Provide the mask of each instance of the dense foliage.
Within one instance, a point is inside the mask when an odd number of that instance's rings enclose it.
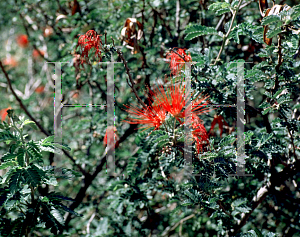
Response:
[[[274,2],[243,0],[210,1],[202,0],[171,1],[129,0],[92,1],[77,0],[36,1],[0,1],[1,44],[0,61],[1,120],[0,129],[1,178],[0,197],[0,236],[300,236],[300,188],[300,85],[300,5],[292,0]],[[50,62],[61,62],[61,81],[62,105],[61,112],[62,142],[55,141],[53,92],[59,80],[54,74],[55,64]],[[111,95],[109,91],[108,64],[114,60],[114,127],[109,124],[107,100]],[[245,93],[245,112],[237,109],[237,86],[242,65]],[[237,171],[239,149],[245,150],[245,173],[251,176],[242,176]],[[115,158],[115,172],[110,174],[106,154],[113,151]],[[245,127],[242,149],[237,138],[240,119]],[[244,118],[237,117],[238,112],[244,114]],[[187,162],[187,155],[192,162]]]

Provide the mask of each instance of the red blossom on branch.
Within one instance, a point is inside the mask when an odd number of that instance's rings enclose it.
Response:
[[[0,111],[1,122],[2,120],[3,122],[8,114],[7,111],[11,109],[11,107],[6,108],[1,110]]]
[[[196,120],[195,118],[192,124],[193,131],[192,132],[193,139],[195,140],[196,144],[197,153],[199,154],[201,149],[201,151],[203,151],[203,147],[207,145],[209,143],[208,136],[207,132],[204,126],[199,120],[198,117]]]
[[[148,106],[147,109],[141,108],[134,106],[130,106],[125,105],[126,108],[128,113],[137,118],[130,118],[130,119],[126,121],[127,120],[123,121],[132,124],[143,124],[144,126],[140,128],[147,128],[144,130],[146,130],[152,127],[155,127],[155,130],[159,129],[159,128],[165,120],[166,116],[166,111],[160,106]]]
[[[176,84],[176,85],[172,83],[166,90],[161,86],[155,88],[154,91],[150,91],[151,94],[155,104],[164,108],[164,110],[171,114],[177,120],[181,123],[182,123],[180,119],[184,117],[183,108],[184,110],[185,102],[185,95],[184,90],[181,89],[182,85],[180,84]]]
[[[25,34],[17,36],[17,40],[16,38],[17,43],[20,47],[25,48],[28,46],[29,42],[27,35],[23,35]]]
[[[168,53],[166,58],[169,59],[170,59],[170,69],[171,69],[173,74],[175,75],[178,71],[180,71],[182,67],[184,62],[188,62],[192,61],[192,60],[191,56],[186,54],[185,49],[178,48],[176,52]]]
[[[100,38],[101,35],[97,35],[97,34],[94,30],[90,30],[85,34],[80,36],[78,40],[78,46],[80,46],[82,51],[81,56],[81,63],[88,62],[89,60],[89,53],[93,48],[95,51],[95,57],[97,61],[101,61],[102,60],[101,55],[101,50],[102,42]]]
[[[214,118],[213,123],[212,121],[211,127],[209,133],[211,135],[215,134],[214,133],[213,131],[216,124],[220,124],[219,125],[220,138],[222,136],[224,124],[225,124],[227,132],[229,133],[228,125],[226,121],[225,120],[222,115],[215,115]]]

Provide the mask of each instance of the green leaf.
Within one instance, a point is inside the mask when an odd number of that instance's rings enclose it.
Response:
[[[273,107],[268,107],[270,108],[267,108],[262,111],[262,115],[265,115],[274,111]]]
[[[49,202],[49,201],[48,197],[43,197],[42,200],[42,202]]]
[[[3,155],[1,159],[2,162],[7,162],[8,161],[15,160],[15,159],[17,155],[15,154],[9,153],[7,153]]]
[[[42,154],[41,156],[39,145],[38,146],[37,142],[33,141],[29,141],[27,144],[27,152],[31,159],[32,160],[40,159],[42,158]]]
[[[231,5],[229,3],[225,2],[217,2],[212,4],[207,8],[216,14],[214,15],[221,15],[227,12],[230,12],[230,9]]]
[[[45,174],[43,170],[38,168],[37,166],[33,165],[24,170],[24,176],[27,182],[33,186],[33,187],[37,187],[40,183],[43,177],[44,179],[45,175]]]
[[[12,168],[7,171],[9,172],[6,172],[2,178],[1,183],[1,184],[5,184],[7,179],[8,180],[9,180],[11,176],[12,176],[15,171],[17,167],[12,167]],[[17,164],[16,161],[15,163]]]
[[[54,192],[50,192],[52,193],[49,193],[47,197],[50,198],[48,199],[52,201],[57,200],[61,200],[74,201],[74,199],[60,195],[61,194]]]
[[[185,38],[185,40],[191,40],[197,37],[204,35],[216,35],[220,37],[220,36],[216,30],[212,27],[208,27],[197,24],[198,25],[191,25],[186,28],[185,33],[187,34]]]
[[[10,141],[15,140],[13,141],[18,141],[18,138],[10,133],[9,131],[2,131],[4,132],[0,132],[0,142],[2,141],[7,142],[5,141]]]
[[[258,237],[264,237],[262,233],[255,227],[254,226],[254,230]]]
[[[46,137],[46,138],[42,140],[41,144],[52,143],[54,141],[54,137],[55,137],[53,134],[52,136]]]
[[[5,169],[9,167],[16,166],[17,164],[18,163],[14,161],[10,161],[5,163],[4,163],[0,165],[0,170],[3,169]]]
[[[12,194],[14,194],[19,188],[19,184],[22,174],[22,170],[18,170],[14,172],[9,181],[9,189]]]
[[[138,158],[136,157],[132,158],[129,158],[126,170],[127,170],[127,174],[129,175],[131,174],[136,163]]]
[[[23,167],[24,167],[25,161],[25,150],[23,149],[19,149],[17,155],[17,160],[20,166]]]
[[[271,23],[280,21],[280,17],[277,15],[269,15],[271,16],[267,16],[262,19],[261,24],[264,25],[269,25]]]
[[[56,178],[55,177],[51,177],[44,180],[45,185],[46,184],[54,186],[58,186],[58,183]]]
[[[50,212],[55,219],[62,225],[64,225],[64,219],[60,212],[58,211],[60,210],[58,210],[53,207],[52,206],[52,210]]]
[[[259,43],[263,43],[263,34],[264,30],[262,26],[254,25],[251,24],[247,22],[243,22],[243,23],[237,25],[233,28],[229,34],[229,35],[228,39],[232,39],[239,44],[240,43],[239,38],[240,35],[246,36],[251,38],[257,42]]]
[[[76,212],[72,210],[66,206],[60,203],[56,204],[54,206],[59,209],[61,209],[72,214],[77,216],[82,217],[83,215]]]
[[[182,203],[181,206],[193,206],[194,204],[192,202],[186,201]]]
[[[22,125],[23,128],[24,125],[28,125],[32,127],[33,129],[38,130],[38,128],[35,122],[33,121],[31,121],[27,119],[27,120],[24,121]]]
[[[221,147],[226,146],[232,144],[235,140],[236,139],[233,135],[229,135],[225,137],[219,142],[218,146]]]
[[[292,20],[295,20],[300,17],[300,5],[295,5],[297,6],[291,7],[293,8],[289,10],[292,12],[291,15]]]
[[[258,141],[257,145],[256,146],[258,149],[269,141],[274,135],[275,134],[259,134]]]
[[[277,27],[279,28],[276,28],[272,30],[269,29],[267,33],[267,37],[270,38],[271,38],[275,36],[280,33],[281,33],[282,30],[281,27]]]

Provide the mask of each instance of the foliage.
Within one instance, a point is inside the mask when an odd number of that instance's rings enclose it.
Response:
[[[57,234],[63,230],[64,220],[62,214],[64,212],[69,212],[76,215],[80,215],[67,207],[62,201],[73,201],[73,199],[62,196],[56,192],[49,192],[44,195],[37,194],[38,189],[45,185],[58,186],[56,178],[58,176],[53,167],[47,167],[43,166],[43,155],[42,151],[58,152],[60,148],[69,149],[67,146],[58,144],[53,142],[54,136],[48,137],[38,142],[32,140],[26,141],[27,134],[24,134],[24,126],[29,126],[36,128],[35,122],[14,115],[13,110],[8,110],[8,115],[11,120],[10,124],[3,122],[0,126],[0,133],[1,141],[7,145],[7,152],[2,156],[1,161],[0,169],[7,169],[7,171],[1,179],[2,188],[1,189],[1,225],[0,230],[1,236],[19,236],[28,235],[33,231],[43,228],[49,229],[52,233]]]
[[[3,122],[0,128],[1,180],[0,199],[0,236],[208,236],[300,236],[299,180],[300,138],[300,69],[300,4],[294,0],[286,0],[287,7],[268,7],[267,1],[223,0],[208,0],[165,1],[135,0],[91,1],[87,0],[27,1],[0,2],[1,44],[3,49],[0,53],[1,61],[0,90],[4,98],[0,103],[0,115]],[[58,68],[52,62],[61,62],[61,99],[55,90],[56,103],[64,105],[53,117],[53,92],[59,84],[53,74]],[[237,87],[240,76],[244,78],[245,110],[241,111],[237,109]],[[57,123],[57,116],[62,118],[62,142],[55,142],[53,123]],[[107,64],[114,60],[114,92],[110,91]],[[244,151],[244,174],[251,176],[241,176],[238,170],[240,151]],[[109,99],[114,102],[114,123],[107,116]],[[105,157],[114,153],[115,171],[111,172],[111,165]],[[22,114],[31,119],[17,118],[10,111],[6,117],[8,108],[13,108],[16,114]],[[237,138],[241,132],[238,127],[242,122],[245,126],[242,141]],[[196,106],[210,108],[195,116]],[[259,5],[264,7],[273,14],[261,14]],[[209,98],[206,104],[196,103],[198,98]],[[191,108],[190,118],[185,112]],[[188,132],[194,138],[189,140]]]

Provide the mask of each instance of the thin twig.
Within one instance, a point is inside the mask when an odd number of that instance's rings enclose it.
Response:
[[[184,57],[174,50],[175,49],[169,48],[169,51],[171,51],[175,53],[176,54],[186,62],[188,62],[184,59],[186,58]]]
[[[141,104],[146,110],[147,108],[146,104],[142,101],[140,97],[139,97],[135,88],[135,84],[130,73],[130,70],[124,57],[123,56],[122,52],[118,49],[117,52],[119,56],[123,62],[124,65],[126,69],[127,74],[131,83],[131,85],[128,83],[131,88],[133,91],[136,97]]]
[[[92,221],[96,215],[95,211],[90,218],[87,224],[87,234],[90,234],[90,225]]]
[[[268,185],[266,188],[265,186],[261,188],[258,191],[257,195],[253,198],[254,202],[252,206],[252,209],[247,213],[243,213],[242,217],[238,224],[235,228],[233,235],[235,236],[238,232],[246,223],[248,219],[261,202],[265,199],[269,192],[268,191]]]
[[[182,219],[175,224],[170,228],[170,227],[165,229],[165,230],[162,234],[162,236],[165,236],[170,232],[176,229],[178,226],[179,225],[188,220],[194,217],[195,215],[196,214],[192,214]]]
[[[226,15],[224,14],[219,21],[216,27],[215,26],[215,30],[218,30],[224,20]]]
[[[220,57],[224,48],[226,42],[228,38],[230,33],[235,19],[238,11],[239,11],[242,0],[239,0],[238,6],[237,7],[233,14],[232,18],[228,31],[224,37],[223,35],[223,39],[221,47],[217,57],[215,60],[214,64],[212,65],[216,65],[217,63],[220,59]]]
[[[287,124],[287,129],[290,137],[293,149],[293,153],[296,160],[298,160],[298,158],[296,154],[295,146],[294,142],[294,138]],[[285,120],[286,123],[288,123],[287,118],[284,116],[283,116]]]
[[[31,43],[34,48],[39,54],[42,58],[48,62],[51,62],[51,60],[50,60],[44,56],[41,52],[36,46],[35,44],[31,42]],[[29,39],[30,37],[29,32],[27,27],[26,26],[24,16],[23,18],[22,14],[19,14],[21,19],[22,19],[23,25],[25,30],[28,37]]]
[[[0,62],[0,66],[5,76],[9,87],[12,92],[12,93],[20,105],[20,106],[31,120],[34,121],[37,126],[46,136],[50,136],[50,135],[45,129],[30,113],[25,106],[22,101],[18,96],[15,91],[12,87],[11,81],[1,61]],[[72,160],[72,161],[79,169],[83,174],[85,177],[87,174],[83,168],[78,164],[77,165],[75,160],[67,151],[63,150],[64,154],[69,158]]]
[[[25,112],[31,120],[35,122],[38,127],[42,132],[48,136],[50,136],[50,135],[40,124],[30,113],[27,109],[25,105],[24,105],[22,101],[15,92],[13,88],[12,87],[11,81],[1,61],[0,62],[0,66],[5,76],[9,87],[12,92],[12,93],[18,102],[19,102],[20,106]]]

